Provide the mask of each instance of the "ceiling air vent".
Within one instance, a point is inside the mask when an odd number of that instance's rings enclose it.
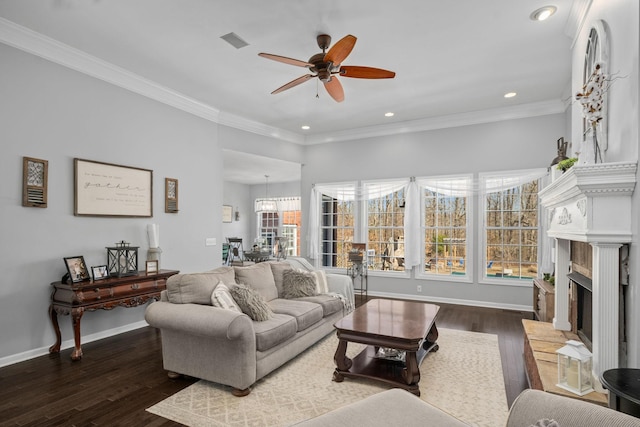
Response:
[[[236,34],[232,32],[227,34],[220,37],[221,38],[230,44],[237,49],[239,49],[243,47],[248,46],[248,43],[242,39]]]

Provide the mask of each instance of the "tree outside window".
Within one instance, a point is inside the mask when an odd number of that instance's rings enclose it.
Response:
[[[424,273],[431,274],[453,276],[467,276],[468,216],[468,197],[471,181],[470,177],[441,177],[439,178],[426,178],[419,181],[422,189],[423,211],[424,261]]]
[[[538,180],[536,180],[506,189],[490,192],[485,195],[485,206],[484,215],[485,219],[486,267],[485,277],[501,279],[524,279],[529,280],[537,276],[538,268],[538,223],[539,219],[538,198]]]

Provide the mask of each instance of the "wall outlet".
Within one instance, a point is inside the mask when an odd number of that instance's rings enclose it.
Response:
[[[422,292],[422,287],[421,285],[417,285],[417,292]]]
[[[217,243],[217,239],[215,238],[206,238],[205,242],[205,246],[215,246]]]

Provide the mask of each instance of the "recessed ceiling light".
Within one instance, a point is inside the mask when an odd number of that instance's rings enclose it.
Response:
[[[512,98],[516,96],[518,94],[515,92],[509,92],[505,94],[504,93],[504,98]]]
[[[547,19],[555,13],[557,9],[555,6],[546,6],[541,8],[540,8],[531,13],[530,18],[531,19],[535,21],[543,21]]]
[[[394,113],[392,112],[387,112],[386,114],[385,112],[385,117],[393,117],[394,115]]]
[[[310,128],[310,126],[308,125],[305,125],[301,126],[301,129],[305,130],[309,130]]]

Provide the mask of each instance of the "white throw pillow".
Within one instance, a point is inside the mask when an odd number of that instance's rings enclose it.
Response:
[[[211,296],[211,301],[213,306],[221,308],[238,312],[242,312],[236,303],[230,292],[229,288],[221,281],[220,281],[214,290]]]

